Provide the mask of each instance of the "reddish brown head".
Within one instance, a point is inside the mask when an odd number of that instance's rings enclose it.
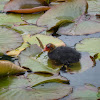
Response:
[[[48,44],[47,44],[43,51],[48,51],[49,52],[53,51],[56,47],[54,44],[50,43]]]

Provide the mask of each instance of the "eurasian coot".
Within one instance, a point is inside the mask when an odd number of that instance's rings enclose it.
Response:
[[[71,47],[63,46],[56,47],[54,44],[50,43],[48,44],[47,44],[43,51],[48,51],[48,57],[52,60],[58,61],[59,62],[65,65],[69,66],[70,63],[74,63],[79,62],[80,58],[81,58],[81,54],[79,52],[72,48]]]

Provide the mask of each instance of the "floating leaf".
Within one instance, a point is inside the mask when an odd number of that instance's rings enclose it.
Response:
[[[38,34],[30,37],[30,35],[24,35],[23,38],[24,39],[24,44],[22,46],[16,49],[17,49],[7,53],[8,55],[19,55],[20,52],[30,45],[29,44],[37,44],[39,47],[40,45],[36,37],[38,37],[42,42],[45,47],[46,44],[51,43],[55,44],[56,46],[60,46],[62,45],[65,46],[65,43],[59,39],[61,39],[55,38],[51,36],[47,36],[47,35],[40,35],[40,34]],[[27,43],[27,42],[29,42]],[[28,43],[30,43],[28,44]]]
[[[100,51],[100,38],[87,38],[81,41],[81,42],[76,45],[76,49],[80,51],[83,51],[91,53],[99,53]]]
[[[14,74],[22,72],[25,72],[26,70],[16,65],[9,61],[5,60],[0,60],[0,76],[9,75],[10,74]]]
[[[13,28],[24,32],[26,34],[32,34],[30,35],[41,33],[41,32],[46,30],[46,28],[40,27],[38,27],[34,25],[23,25],[19,26],[13,26]]]
[[[61,24],[62,23],[68,22],[72,22],[86,12],[86,10],[87,2],[84,0],[69,0],[69,1],[62,3],[53,7],[49,10],[43,15],[41,16],[37,22],[37,25],[40,26],[45,26],[49,29],[48,30],[55,26],[57,26]]]
[[[22,75],[17,77],[11,76],[10,75],[9,80],[14,80],[12,81],[14,82],[10,85],[12,86],[9,86],[9,88],[13,88],[24,87],[34,87],[41,84],[46,83],[55,82],[65,84],[69,84],[69,80],[66,79],[66,78],[59,76],[54,76],[50,75],[50,76],[47,74],[29,74],[26,79],[24,75],[23,77]],[[8,81],[8,80],[4,80],[7,81]],[[2,81],[1,79],[0,81]]]
[[[66,80],[60,79],[60,76],[59,78],[57,77],[52,78],[52,76],[50,80],[50,77],[45,77],[33,74],[34,75],[30,75],[28,78],[28,79],[23,77],[13,78],[9,77],[11,78],[3,80],[0,79],[1,83],[0,84],[1,88],[0,86],[0,100],[2,97],[2,100],[5,100],[7,97],[7,99],[9,98],[11,100],[16,100],[16,98],[20,97],[21,99],[22,100],[26,100],[30,99],[29,100],[33,99],[37,100],[35,99],[42,100],[46,100],[59,99],[70,94],[72,91],[72,87],[66,84],[56,83],[52,82],[54,83],[46,83],[41,85],[36,86],[32,88],[31,89],[32,84],[38,83],[39,82],[41,84],[41,81],[49,80],[47,81],[54,79],[54,81],[59,80],[61,80],[63,82],[65,81],[66,83]]]
[[[81,57],[80,62],[73,64],[71,64],[69,68],[68,67],[67,72],[76,73],[80,73],[85,71],[94,66],[94,63],[90,57],[91,56],[87,53],[83,53],[85,52],[81,53]]]
[[[38,37],[42,42],[44,46],[49,43],[52,43],[56,45],[57,46],[63,46],[61,45],[65,46],[65,43],[61,40],[57,38],[53,38],[55,37],[44,35],[39,34],[35,35],[31,37],[27,36],[28,35],[24,36],[24,40],[30,43],[31,44],[35,44],[39,45],[39,43],[36,37]]]
[[[92,1],[88,1],[89,8],[88,9],[88,13],[90,14],[97,15],[95,14],[100,14],[100,1],[98,0],[90,0]]]
[[[99,23],[95,21],[83,21],[77,24],[73,23],[72,23],[64,25],[60,27],[57,33],[59,34],[72,35],[78,35],[91,34],[98,32],[100,32],[100,23]],[[96,26],[96,27],[95,28],[95,26]]]
[[[37,19],[42,15],[45,13],[39,13],[37,14],[24,14],[22,15],[22,19],[28,23],[32,24],[36,24]]]
[[[24,66],[30,69],[34,72],[41,72],[50,73],[54,73],[52,74],[56,73],[56,71],[46,65],[42,62],[43,63],[39,62],[39,60],[35,57],[38,53],[39,55],[42,51],[42,49],[36,45],[33,45],[27,48],[23,51],[21,53],[19,56],[19,61],[22,67],[23,66]]]
[[[41,5],[43,2],[44,4],[44,0],[27,0],[29,1],[25,0],[11,0],[5,5],[4,10],[6,12],[12,10],[17,10],[23,8],[33,8],[33,7]]]
[[[0,14],[0,25],[14,25],[12,24],[18,25],[22,23],[24,23],[21,19],[21,14]]]
[[[20,34],[16,31],[11,29],[11,28],[4,26],[0,26],[0,52],[5,53],[5,52],[10,50],[15,49],[21,45],[23,41],[23,40]]]
[[[20,13],[27,13],[25,14],[30,13],[34,13],[39,12],[46,11],[50,9],[50,7],[46,6],[38,6],[40,7],[36,7],[28,9],[24,9],[14,10],[10,10],[6,12]]]
[[[76,89],[73,93],[74,94],[70,94],[72,95],[67,99],[70,100],[99,100],[97,96],[98,90],[95,86],[88,84],[87,83],[84,87],[80,87]]]

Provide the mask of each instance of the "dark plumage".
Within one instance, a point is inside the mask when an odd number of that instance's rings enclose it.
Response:
[[[74,63],[79,62],[80,58],[81,58],[81,54],[77,51],[74,49],[70,47],[63,46],[57,47],[54,45],[50,43],[48,44],[47,44],[44,50],[44,51],[48,51],[48,57],[53,60],[59,61],[61,63],[65,65],[69,65],[70,63]]]

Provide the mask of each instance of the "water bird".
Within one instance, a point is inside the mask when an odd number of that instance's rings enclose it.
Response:
[[[80,58],[81,58],[81,54],[73,48],[65,46],[62,46],[56,47],[54,44],[50,43],[48,44],[47,44],[43,51],[48,51],[48,55],[49,59],[54,60],[61,63],[62,64],[67,65],[69,67],[71,63],[75,63],[79,62]]]

